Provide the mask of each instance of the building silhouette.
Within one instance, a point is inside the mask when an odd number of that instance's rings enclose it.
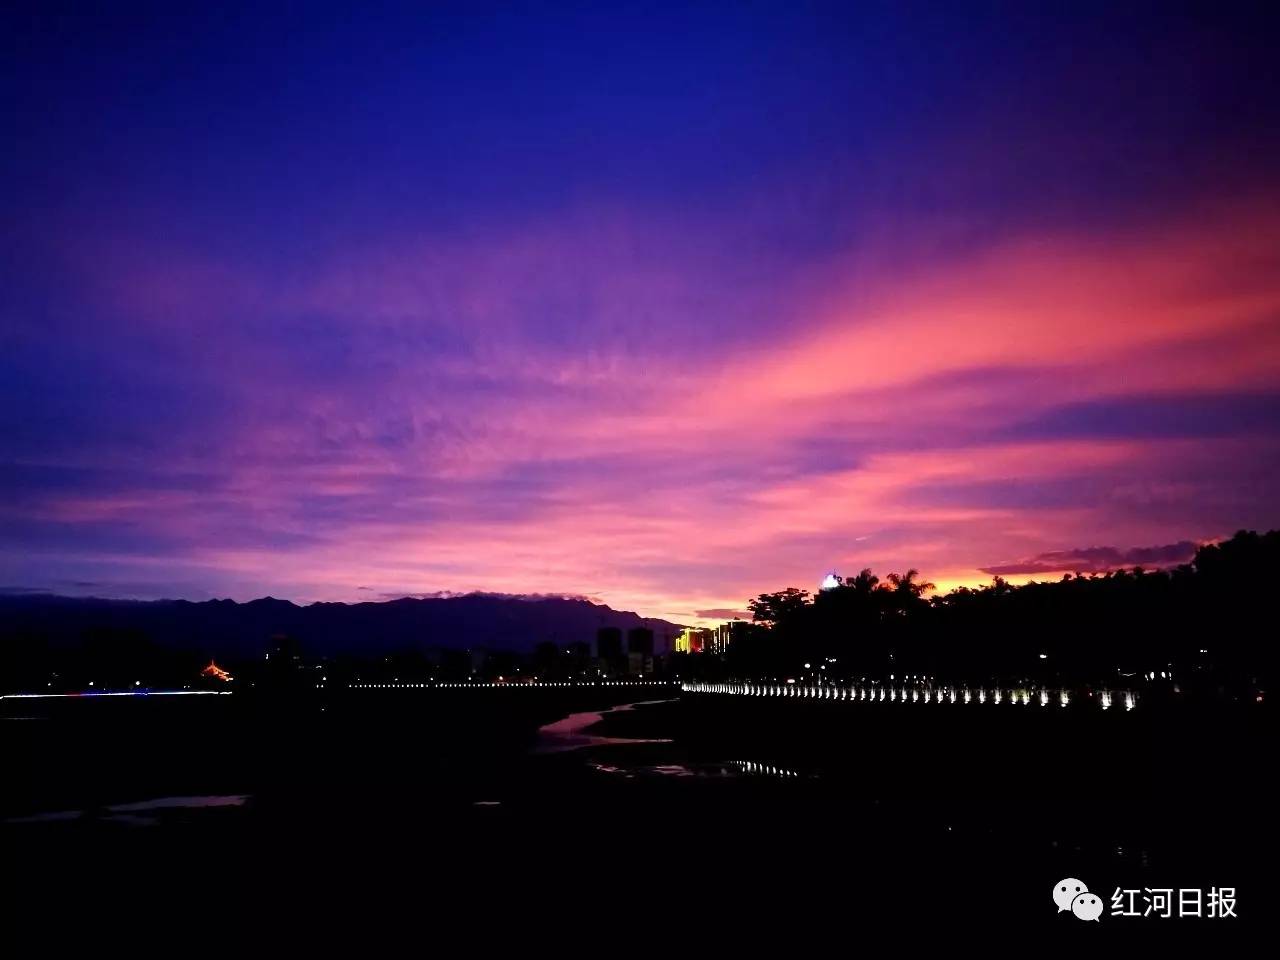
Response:
[[[627,650],[629,654],[640,654],[651,657],[654,653],[654,633],[651,629],[644,627],[636,627],[629,630],[627,634]]]
[[[751,626],[748,622],[741,620],[734,620],[718,626],[712,630],[712,636],[707,651],[720,654],[727,652],[732,643],[747,633]]]
[[[597,632],[596,642],[597,648],[597,656],[603,660],[613,660],[621,657],[623,653],[623,635],[621,629],[616,627],[600,627]]]

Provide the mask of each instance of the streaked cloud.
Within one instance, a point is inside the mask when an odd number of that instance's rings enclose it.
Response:
[[[1189,540],[1161,546],[1126,548],[1103,546],[1044,552],[1026,560],[983,567],[983,571],[995,575],[1024,575],[1048,573],[1101,573],[1138,567],[1150,570],[1175,566],[1189,562],[1194,556],[1199,545]]]
[[[9,223],[0,307],[0,582],[61,591],[105,583],[120,594],[347,599],[472,593],[585,596],[678,622],[721,619],[763,589],[815,585],[828,570],[917,568],[943,588],[1068,562],[1129,565],[1130,547],[1091,556],[1075,544],[1184,544],[1277,524],[1273,481],[1280,464],[1280,186],[1259,116],[1275,112],[1258,81],[1273,52],[1248,37],[1224,47],[1204,25],[1115,22],[1101,39],[1080,22],[1021,25],[1060,72],[1045,71],[1002,33],[932,33],[769,15],[770,57],[717,18],[647,35],[654,50],[674,46],[671,71],[571,42],[562,73],[524,45],[529,23],[511,35],[529,85],[508,94],[469,81],[492,51],[481,36],[401,63],[370,56],[342,82],[301,63],[297,83],[232,91],[191,68],[134,105],[156,111],[153,125],[130,124],[133,75],[106,44],[95,59],[71,55],[44,124],[23,120],[11,180],[28,186]],[[224,109],[225,130],[171,107],[194,95]],[[1083,75],[1067,70],[1086,35],[1097,55]],[[570,82],[588,64],[613,87]],[[374,38],[341,36],[354,58]],[[457,99],[435,96],[443,77],[455,78]],[[325,89],[324,124],[310,110]]]

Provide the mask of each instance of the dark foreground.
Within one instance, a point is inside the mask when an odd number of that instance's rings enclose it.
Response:
[[[1018,933],[1073,938],[1228,935],[1269,921],[1274,843],[1270,762],[1260,706],[1113,711],[865,705],[693,697],[608,713],[587,734],[671,741],[589,746],[538,735],[539,725],[627,699],[602,693],[377,692],[319,704],[249,704],[235,697],[67,703],[46,710],[14,710],[0,724],[8,770],[0,813],[9,928],[48,940],[89,932],[96,943],[155,944],[170,936],[240,943],[259,937],[320,941],[352,932],[370,947],[410,940],[424,948],[460,936],[477,947],[512,938],[550,949],[604,935],[610,941],[673,940],[681,946],[774,942],[792,949],[854,944],[874,930],[902,939]],[[1113,889],[1235,887],[1237,919],[1215,920],[1102,917],[1099,925],[1056,914],[1049,892],[1062,877],[1080,878],[1109,905]],[[218,796],[213,806],[128,807],[140,800]]]

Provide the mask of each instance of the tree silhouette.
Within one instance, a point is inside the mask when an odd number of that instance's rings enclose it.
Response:
[[[813,596],[795,588],[762,594],[750,603],[757,629],[736,654],[731,650],[724,663],[737,677],[761,672],[799,674],[806,663],[826,665],[828,676],[942,675],[955,682],[982,682],[995,678],[1036,682],[1129,684],[1142,676],[1164,680],[1182,690],[1264,690],[1272,674],[1274,617],[1270,596],[1280,578],[1280,530],[1263,534],[1241,531],[1228,540],[1200,547],[1192,563],[1169,570],[1126,569],[1014,586],[998,576],[987,586],[958,588],[942,596],[924,597],[936,588],[913,568],[880,579],[868,568]]]
[[[791,624],[801,616],[809,601],[809,593],[794,587],[789,587],[782,591],[763,594],[748,602],[753,615],[753,621],[763,623],[773,627],[785,626]]]
[[[887,580],[893,590],[905,596],[920,597],[925,593],[935,588],[935,584],[925,581],[917,581],[916,578],[919,574],[918,570],[911,568],[905,574],[889,573]]]

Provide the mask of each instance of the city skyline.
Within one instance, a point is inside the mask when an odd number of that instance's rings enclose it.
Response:
[[[0,589],[140,598],[363,600],[446,591],[573,595],[675,622],[710,626],[741,612],[761,590],[816,587],[827,573],[916,569],[940,587],[1188,561],[1197,543],[1277,526],[1273,479],[1280,464],[1280,112],[1266,31],[1234,10],[1148,16],[1091,6],[1030,18],[999,4],[906,12],[812,9],[476,12],[444,5],[420,14],[379,8],[360,16],[221,11],[15,13],[5,44],[9,76],[41,98],[8,113],[0,377]]]

